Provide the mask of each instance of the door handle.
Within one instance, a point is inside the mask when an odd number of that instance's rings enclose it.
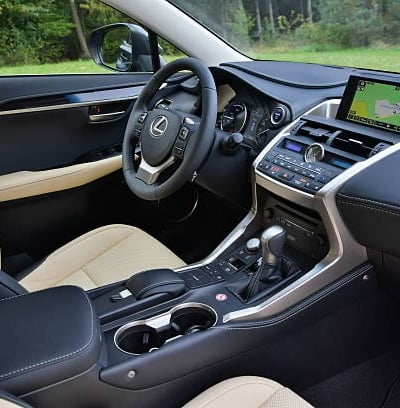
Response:
[[[92,122],[102,122],[108,120],[116,119],[124,115],[126,111],[119,111],[117,112],[101,113],[97,113],[89,114],[89,120]]]

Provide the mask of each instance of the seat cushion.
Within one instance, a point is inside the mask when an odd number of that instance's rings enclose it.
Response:
[[[251,408],[312,408],[312,406],[296,394],[289,389],[284,387],[278,383],[269,379],[259,377],[245,376],[231,379],[222,382],[212,387],[201,394],[184,406],[184,408],[219,408],[221,407],[240,408],[244,407]]]
[[[29,291],[34,291],[51,287],[63,285],[75,285],[87,290],[129,278],[134,274],[146,270],[160,268],[177,268],[186,264],[170,250],[154,238],[142,230],[132,226],[115,224],[102,227],[89,232],[58,249],[45,259],[45,261],[19,282]]]

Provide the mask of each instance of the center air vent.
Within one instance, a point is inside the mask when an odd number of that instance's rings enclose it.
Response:
[[[300,120],[291,130],[291,135],[298,137],[305,138],[308,143],[315,142],[326,145],[344,152],[364,158],[367,158],[390,146],[391,144],[377,137],[358,132],[338,128],[338,127],[306,120]]]

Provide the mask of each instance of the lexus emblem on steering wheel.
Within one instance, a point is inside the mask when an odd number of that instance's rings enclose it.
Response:
[[[168,121],[167,117],[163,116],[157,116],[152,122],[150,126],[150,132],[153,137],[158,138],[164,135],[168,126]]]

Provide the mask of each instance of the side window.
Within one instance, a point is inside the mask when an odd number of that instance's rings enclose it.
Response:
[[[112,71],[95,64],[90,55],[88,47],[88,39],[92,30],[105,25],[124,22],[138,25],[135,21],[98,0],[55,1],[51,0],[9,0],[0,6],[0,75],[31,74],[86,73],[111,73]],[[165,40],[159,39],[161,56],[167,62],[184,55]],[[121,50],[127,53],[126,44],[121,44]],[[121,51],[121,58],[125,57]]]

